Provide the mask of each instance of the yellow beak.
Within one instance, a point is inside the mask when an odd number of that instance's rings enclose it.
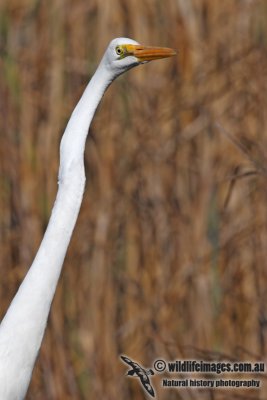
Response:
[[[133,45],[129,44],[125,46],[127,51],[128,55],[132,55],[136,57],[140,62],[153,60],[170,57],[176,55],[176,51],[170,48],[160,47],[145,46],[139,45]]]

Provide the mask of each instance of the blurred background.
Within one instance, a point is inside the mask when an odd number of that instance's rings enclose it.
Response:
[[[33,260],[47,225],[57,189],[58,151],[61,137],[71,112],[96,68],[110,40],[115,37],[128,36],[143,44],[172,47],[179,51],[178,56],[139,67],[121,77],[108,89],[91,126],[85,153],[87,181],[83,204],[67,256],[49,319],[48,326],[27,397],[27,400],[144,399],[145,395],[137,379],[124,377],[128,367],[118,358],[121,353],[150,368],[156,358],[247,361],[266,360],[267,348],[267,89],[267,2],[254,0],[145,0],[141,1],[129,0],[0,0],[0,313],[2,317]],[[267,399],[267,388],[261,375],[261,389],[183,390],[161,388],[161,375],[151,378],[159,399]],[[233,375],[229,377],[248,379],[247,375]]]

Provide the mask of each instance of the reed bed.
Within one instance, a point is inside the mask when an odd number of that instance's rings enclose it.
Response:
[[[98,110],[89,134],[85,156],[87,183],[83,204],[67,256],[49,319],[47,330],[28,395],[27,400],[145,399],[137,380],[125,378],[126,367],[118,358],[122,353],[146,366],[152,366],[154,359],[265,360],[267,353],[267,153],[267,7],[265,1],[151,0],[90,1],[80,0],[1,0],[0,5],[0,302],[3,315],[33,259],[46,228],[57,189],[58,149],[61,136],[73,108],[94,71],[109,41],[116,36],[129,36],[145,44],[166,46],[178,49],[178,57],[149,64],[129,72],[110,87]],[[267,388],[263,375],[261,388],[256,390],[228,389],[220,390],[162,389],[159,375],[152,379],[159,399],[267,399]]]

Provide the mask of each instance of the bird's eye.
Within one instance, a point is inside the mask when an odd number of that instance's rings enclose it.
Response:
[[[121,56],[123,53],[123,51],[121,47],[117,46],[116,49],[116,53]]]

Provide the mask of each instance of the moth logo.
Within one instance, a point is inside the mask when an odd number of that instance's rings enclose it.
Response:
[[[154,375],[154,371],[151,369],[146,369],[142,367],[137,363],[125,356],[121,356],[121,358],[124,362],[125,363],[131,367],[130,371],[129,369],[126,375],[128,376],[135,377],[139,378],[142,385],[145,390],[151,397],[155,397],[155,393],[153,388],[150,382],[149,375]]]

